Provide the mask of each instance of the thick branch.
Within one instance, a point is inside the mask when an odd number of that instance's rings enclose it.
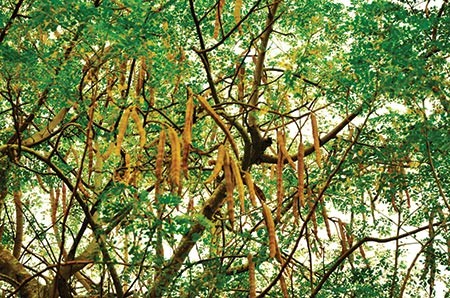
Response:
[[[39,297],[39,291],[41,287],[38,283],[36,279],[30,279],[31,275],[27,271],[23,265],[7,250],[2,246],[0,246],[0,274],[8,277],[12,281],[16,284],[22,284],[19,291],[21,296],[26,298],[30,297]],[[29,280],[23,284],[22,282]]]
[[[1,44],[6,36],[8,30],[9,30],[13,23],[14,19],[15,19],[18,17],[19,13],[19,11],[24,1],[23,0],[19,0],[16,4],[13,12],[10,18],[3,29],[1,30],[0,35],[0,42]]]
[[[64,119],[66,115],[70,108],[64,107],[58,113],[52,120],[48,125],[32,136],[23,141],[23,145],[29,147],[35,145],[44,141],[49,138],[54,130]]]
[[[278,6],[281,1],[276,1],[269,9],[268,16],[266,20],[265,30],[261,37],[261,41],[260,46],[258,50],[258,56],[256,64],[254,73],[253,82],[250,100],[250,105],[251,105],[256,107],[258,98],[259,92],[258,92],[262,77],[264,63],[266,55],[268,43],[271,34],[273,30],[273,24],[276,18],[275,17],[276,11],[277,13]],[[254,113],[250,113],[248,120],[250,126],[256,126],[256,120],[253,114]]]
[[[68,186],[76,200],[82,209],[90,226],[94,233],[97,242],[99,246],[103,256],[104,261],[115,283],[117,297],[123,297],[123,292],[121,286],[119,287],[120,282],[113,264],[112,259],[108,251],[106,244],[104,231],[100,227],[94,219],[90,211],[88,206],[76,190],[67,176],[54,164],[49,159],[38,152],[28,147],[25,146],[21,147],[22,151],[31,154],[51,168],[62,181]],[[0,147],[0,152],[19,149],[17,145],[4,145]]]
[[[164,293],[164,292],[176,276],[182,265],[193,247],[204,231],[206,227],[197,222],[190,229],[188,233],[184,235],[179,245],[171,258],[163,269],[158,273],[150,292],[150,297],[161,297]],[[225,198],[225,184],[220,184],[215,190],[209,199],[202,207],[201,214],[210,220],[222,204]]]
[[[352,120],[358,116],[361,111],[361,107],[359,107],[356,111],[348,116],[340,123],[326,135],[321,138],[320,139],[320,145],[322,146],[328,142],[332,139],[336,137],[338,133],[344,129]],[[261,162],[274,164],[277,163],[277,158],[278,157],[265,154],[260,158]],[[311,146],[307,148],[306,147],[304,155],[306,156],[311,154],[314,152],[314,148],[315,147]],[[291,155],[291,159],[295,161],[297,160],[297,154],[293,154],[295,155]],[[285,162],[287,162],[286,159]]]
[[[321,280],[314,290],[310,297],[312,298],[316,297],[316,296],[326,281],[328,281],[331,275],[353,252],[365,243],[368,242],[385,243],[398,240],[409,236],[414,235],[429,228],[428,224],[427,226],[421,227],[406,233],[400,235],[387,238],[365,237],[357,242],[357,243],[344,253],[339,258],[330,268],[323,276]],[[439,226],[443,224],[443,221],[438,223],[434,224],[434,226]]]

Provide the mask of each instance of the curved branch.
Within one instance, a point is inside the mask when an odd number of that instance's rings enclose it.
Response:
[[[199,21],[195,11],[194,0],[189,0],[189,5],[191,13],[195,26],[197,34],[200,44],[201,50],[193,49],[199,56],[204,66],[207,78],[208,83],[211,90],[211,94],[215,102],[215,104],[219,104],[219,98],[217,92],[211,72],[209,60],[206,52],[204,52],[205,48],[205,44]]]
[[[262,292],[258,297],[264,297],[281,277],[284,271],[288,265],[293,258],[301,239],[307,230],[307,225],[313,216],[318,205],[321,201],[326,191],[329,187],[333,179],[338,172],[341,168],[351,150],[360,136],[362,130],[359,130],[355,138],[345,151],[342,157],[337,165],[328,177],[324,185],[320,190],[314,203],[305,219],[300,231],[299,235],[296,240],[293,248],[290,253],[288,257],[282,265],[280,270],[277,276]],[[361,125],[365,126],[366,125],[370,115],[370,112],[366,117],[364,123]]]
[[[7,34],[8,31],[12,25],[14,21],[19,15],[19,11],[24,1],[25,0],[19,0],[16,4],[13,12],[10,18],[0,33],[0,43],[2,43]]]
[[[350,122],[360,114],[362,107],[361,105],[356,111],[352,113],[343,120],[334,128],[327,134],[321,138],[320,139],[320,146],[322,146],[328,142],[332,139],[336,137],[338,133],[344,129]],[[277,158],[278,157],[265,154],[260,158],[261,162],[269,163],[273,164],[277,163]],[[315,147],[311,146],[307,148],[306,147],[304,155],[306,156],[311,154],[314,152],[314,148]],[[295,155],[291,155],[291,160],[296,161],[298,157],[297,154],[293,154]],[[286,160],[283,162],[287,162]]]
[[[0,245],[0,276],[2,276],[0,279],[3,279],[9,283],[14,286],[19,285],[17,289],[21,296],[21,297],[32,298],[38,297],[39,289],[43,286],[40,286],[36,279],[30,279],[31,276],[26,269],[10,252]]]
[[[421,227],[409,232],[395,236],[387,238],[365,237],[357,242],[355,245],[350,248],[343,254],[337,260],[323,276],[319,283],[316,287],[312,293],[310,297],[312,298],[316,297],[316,296],[323,286],[326,281],[328,280],[331,275],[345,260],[348,257],[357,249],[362,245],[367,242],[385,243],[398,240],[418,233],[425,230],[429,228],[429,224],[425,226]],[[438,226],[443,224],[445,222],[434,223],[434,226]]]
[[[278,0],[273,3],[272,6],[269,6],[269,12],[266,21],[265,30],[261,37],[261,42],[260,46],[258,50],[258,56],[255,68],[251,94],[250,101],[250,105],[257,106],[257,103],[259,92],[258,92],[262,77],[264,63],[266,55],[268,43],[271,34],[273,30],[273,24],[278,17],[275,17],[278,7],[281,1]],[[256,119],[253,113],[250,113],[248,120],[249,126],[256,126]]]
[[[239,22],[235,24],[233,28],[231,28],[229,32],[223,36],[221,40],[212,46],[208,48],[203,48],[200,52],[199,50],[200,53],[213,51],[213,50],[217,48],[221,45],[235,32],[250,15],[256,10],[258,6],[261,2],[261,0],[258,0],[250,9],[245,16],[241,18]]]
[[[107,249],[105,239],[105,234],[104,232],[95,221],[90,211],[88,206],[83,199],[76,190],[76,188],[67,177],[57,166],[52,163],[50,159],[44,156],[38,152],[26,146],[22,146],[20,149],[24,152],[31,154],[51,168],[55,173],[68,187],[71,191],[75,199],[82,209],[91,228],[102,253],[104,261],[113,278],[117,274],[113,264],[112,259]],[[123,291],[121,286],[119,287],[120,283],[117,276],[116,276],[115,285],[117,297],[123,297]],[[6,145],[0,146],[0,152],[5,151],[18,149],[18,145],[10,144]]]
[[[28,147],[33,146],[42,142],[46,140],[50,137],[51,137],[52,133],[57,126],[63,121],[67,113],[67,112],[71,109],[67,107],[63,107],[47,126],[36,133],[32,136],[26,139],[22,142],[23,145]]]
[[[197,98],[202,106],[208,113],[213,119],[219,127],[220,127],[227,137],[229,142],[230,142],[232,149],[237,159],[238,158],[239,160],[239,152],[235,141],[229,130],[225,124],[220,118],[220,117],[215,111],[209,104],[206,99],[201,96],[197,96]]]
[[[196,222],[190,229],[187,234],[184,235],[175,251],[170,259],[161,271],[157,273],[155,280],[150,291],[150,297],[154,298],[163,296],[164,293],[177,274],[189,253],[205,229],[205,226],[198,222]],[[216,212],[219,207],[223,204],[225,198],[226,188],[224,183],[221,183],[215,190],[209,199],[204,204],[201,210],[201,214],[210,220]]]

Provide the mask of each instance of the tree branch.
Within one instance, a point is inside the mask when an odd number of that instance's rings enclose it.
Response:
[[[26,146],[22,146],[21,149],[24,152],[31,154],[51,168],[56,174],[68,187],[71,191],[77,202],[81,207],[94,234],[103,256],[104,261],[115,283],[116,293],[117,297],[123,297],[123,291],[117,274],[113,264],[112,259],[107,249],[105,241],[105,233],[99,226],[94,219],[90,211],[88,206],[83,199],[76,190],[75,186],[71,182],[58,167],[51,162],[50,159],[44,156],[38,152]],[[9,145],[0,146],[0,152],[11,150],[18,150],[18,145],[7,144]]]
[[[27,271],[23,265],[7,250],[0,244],[0,275],[6,276],[10,279],[6,280],[9,282],[14,281],[13,287],[16,284],[20,284],[19,289],[18,287],[21,297],[28,298],[38,298],[39,289],[43,286],[40,286],[36,279],[29,279],[31,276]]]
[[[161,271],[158,273],[150,291],[150,297],[154,298],[162,296],[177,274],[192,248],[205,230],[205,226],[198,222],[196,222],[190,229],[187,234],[184,235],[180,242],[180,243],[170,259]],[[211,219],[218,209],[223,203],[225,198],[226,188],[224,183],[221,183],[215,190],[209,199],[204,204],[200,213],[208,219]]]
[[[281,1],[277,0],[269,8],[269,12],[266,21],[265,30],[261,37],[261,41],[260,46],[258,50],[258,56],[255,67],[253,80],[252,89],[250,97],[250,105],[257,106],[257,101],[259,96],[259,92],[258,92],[261,81],[263,71],[263,67],[266,55],[268,43],[271,34],[273,30],[273,24],[277,18],[275,16],[279,5]],[[256,126],[256,119],[253,113],[249,113],[248,122],[250,126]]]
[[[326,135],[321,138],[320,139],[320,145],[322,146],[328,142],[332,139],[336,137],[338,133],[348,125],[352,120],[358,116],[361,111],[362,107],[361,106],[353,113],[352,113],[343,120],[334,128]],[[277,158],[278,157],[265,154],[260,159],[261,162],[274,164],[277,163]],[[306,147],[304,155],[306,156],[311,154],[314,152],[314,148],[315,147],[311,146],[307,148]],[[291,160],[296,161],[298,157],[297,154],[293,154],[295,155],[291,155]],[[283,162],[287,162],[286,160]]]
[[[10,28],[12,25],[14,21],[19,15],[19,11],[24,1],[25,0],[19,0],[16,4],[13,12],[10,18],[0,33],[0,42],[1,44],[6,36],[7,32]]]
[[[409,232],[396,236],[386,238],[366,237],[358,241],[355,245],[350,248],[343,254],[337,260],[323,276],[319,283],[316,287],[312,293],[310,297],[313,298],[315,297],[323,286],[326,281],[328,281],[331,275],[348,257],[350,255],[357,249],[362,245],[367,242],[385,243],[398,240],[418,233],[422,231],[426,230],[430,227],[427,225],[422,227],[421,227]],[[433,225],[438,226],[444,223],[440,222]]]

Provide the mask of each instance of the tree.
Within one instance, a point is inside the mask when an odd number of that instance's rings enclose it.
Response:
[[[135,1],[131,0],[35,1],[18,0],[1,3],[0,24],[0,188],[1,210],[0,280],[3,294],[8,297],[248,297],[395,297],[448,294],[450,261],[449,204],[449,80],[450,18],[447,1],[353,1],[349,4],[329,1]]]

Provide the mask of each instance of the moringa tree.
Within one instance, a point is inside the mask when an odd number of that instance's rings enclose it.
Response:
[[[5,297],[265,297],[396,297],[449,294],[449,197],[450,65],[450,16],[447,1],[350,1],[218,1],[126,0],[39,1],[9,0],[0,5],[0,201],[1,205],[0,286]]]

